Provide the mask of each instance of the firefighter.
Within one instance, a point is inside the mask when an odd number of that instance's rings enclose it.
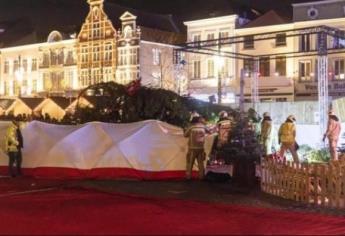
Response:
[[[228,142],[230,135],[232,124],[232,119],[231,119],[226,111],[221,111],[219,114],[219,121],[217,122],[218,138],[217,143],[217,147],[218,149]]]
[[[331,111],[329,113],[329,117],[327,126],[327,130],[325,134],[324,133],[323,141],[325,141],[326,137],[328,138],[329,142],[329,146],[331,157],[331,158],[333,161],[337,161],[338,159],[337,146],[341,129],[341,125],[338,117]]]
[[[263,115],[263,119],[261,123],[261,130],[260,141],[261,143],[264,147],[264,153],[266,156],[272,154],[272,120],[269,113],[267,112],[266,111]]]
[[[186,177],[188,180],[191,179],[192,171],[195,160],[197,160],[198,164],[199,179],[203,179],[204,177],[204,161],[206,156],[204,148],[205,140],[207,129],[203,121],[202,117],[198,116],[194,116],[191,121],[191,124],[189,128],[185,131],[184,136],[189,138],[188,139],[188,151],[186,159]]]
[[[7,129],[5,139],[5,149],[9,157],[9,175],[12,177],[16,177],[16,174],[21,175],[21,162],[19,154],[19,143],[17,131],[18,127],[18,123],[17,122],[13,120],[10,125]],[[15,163],[18,171],[15,171],[14,166]]]
[[[300,161],[299,160],[296,148],[297,147],[296,142],[296,127],[294,123],[296,120],[294,116],[290,114],[286,120],[280,127],[278,134],[279,142],[280,145],[281,143],[280,156],[284,156],[286,151],[289,150],[291,153],[293,157],[294,162],[298,163]]]

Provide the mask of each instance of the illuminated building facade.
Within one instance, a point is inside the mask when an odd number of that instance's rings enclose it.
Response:
[[[222,30],[228,29],[227,37],[236,36],[245,38],[242,43],[233,44],[234,48],[224,51],[247,55],[279,55],[269,58],[261,57],[258,62],[258,93],[260,101],[285,101],[318,100],[317,59],[319,57],[311,52],[317,52],[317,35],[306,32],[295,37],[287,37],[284,31],[288,32],[298,29],[324,25],[342,30],[345,30],[345,0],[332,0],[330,1],[321,1],[293,4],[293,16],[287,17],[272,10],[245,24],[240,24],[244,21],[236,15],[203,19],[191,22],[185,22],[188,29],[188,42],[195,42],[223,38]],[[240,92],[240,78],[242,69],[247,70],[244,86],[244,94],[245,102],[252,102],[252,77],[254,70],[253,60],[224,58],[220,66],[229,72],[224,75],[215,61],[215,56],[192,53],[187,53],[189,78],[188,90],[192,96],[208,101],[211,95],[217,97],[217,77],[221,76],[222,96],[225,104],[229,92],[233,94],[230,102],[239,102]],[[345,48],[344,40],[333,37],[327,37],[328,57],[328,78],[329,96],[332,98],[345,97],[345,51],[331,53]],[[268,40],[254,40],[253,35],[258,34],[268,34],[272,32],[272,38]],[[289,52],[305,52],[305,56],[292,57],[280,55]],[[230,60],[230,65],[224,64],[224,60]],[[217,47],[212,48],[217,53]],[[217,74],[216,70],[222,72]],[[200,45],[206,48],[207,45]]]
[[[120,15],[111,19],[107,16],[104,6],[104,0],[87,0],[89,11],[78,33],[68,34],[58,30],[51,31],[47,38],[46,42],[41,42],[30,44],[25,43],[14,46],[1,48],[0,75],[0,95],[5,97],[18,96],[61,96],[74,97],[82,89],[93,84],[112,81],[122,84],[126,84],[141,77],[143,85],[165,88],[175,90],[177,89],[172,62],[174,45],[185,41],[184,36],[178,33],[169,17],[144,14],[137,12],[141,18],[141,22],[152,23],[148,26],[142,25],[138,26],[137,16],[128,11],[122,11]],[[116,21],[120,29],[115,29],[112,21]],[[165,23],[163,29],[158,27],[161,22]],[[169,62],[170,66],[165,66],[162,62]]]

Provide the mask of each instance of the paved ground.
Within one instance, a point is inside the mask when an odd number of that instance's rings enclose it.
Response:
[[[11,187],[7,190],[0,185],[1,191],[3,195],[14,194],[24,194],[31,191],[44,191],[56,188],[80,188],[105,192],[126,194],[147,197],[167,198],[186,199],[202,201],[218,203],[243,205],[268,208],[283,209],[292,211],[311,212],[316,212],[329,215],[345,215],[343,210],[330,209],[308,205],[272,196],[261,192],[258,187],[249,189],[237,186],[231,182],[222,183],[218,183],[203,181],[154,181],[106,180],[101,181],[93,180],[56,181],[37,179],[25,178],[25,177],[13,179],[4,177],[6,178],[1,178],[0,184],[5,184],[6,188]]]
[[[214,183],[202,181],[192,181],[188,182],[184,181],[159,181],[151,182],[124,181],[85,181],[73,183],[74,186],[86,188],[96,189],[101,191],[123,193],[124,194],[133,194],[148,197],[168,198],[187,199],[218,203],[246,205],[259,207],[281,209],[305,212],[317,212],[322,214],[335,215],[345,215],[343,210],[330,209],[303,204],[292,201],[279,198],[261,192],[259,188],[248,189],[236,186],[230,182],[224,183]]]

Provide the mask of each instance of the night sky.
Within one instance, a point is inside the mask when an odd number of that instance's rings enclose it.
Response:
[[[273,8],[282,11],[291,11],[291,3],[302,2],[312,2],[305,0],[105,0],[105,2],[110,2],[128,7],[130,7],[156,13],[165,14],[172,14],[183,19],[194,18],[199,11],[201,16],[206,14],[204,13],[210,13],[221,14],[222,12],[229,13],[234,12],[239,13],[244,9],[253,8],[260,12],[264,12]],[[22,6],[33,7],[39,5],[58,5],[62,7],[72,5],[80,5],[85,4],[86,0],[0,0],[0,7],[4,8],[16,6]],[[13,12],[14,16],[15,12]]]

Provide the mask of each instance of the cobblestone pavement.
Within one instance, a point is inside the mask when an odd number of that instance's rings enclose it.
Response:
[[[245,205],[249,206],[287,210],[292,211],[318,213],[322,214],[344,216],[345,212],[344,210],[331,209],[327,208],[304,204],[289,200],[287,200],[266,194],[261,192],[259,188],[251,189],[243,188],[234,186],[231,182],[223,183],[217,183],[201,181],[146,181],[142,182],[138,181],[124,181],[85,181],[73,183],[73,187],[80,187],[113,193],[132,194],[147,197],[170,198],[202,201],[216,203]]]

